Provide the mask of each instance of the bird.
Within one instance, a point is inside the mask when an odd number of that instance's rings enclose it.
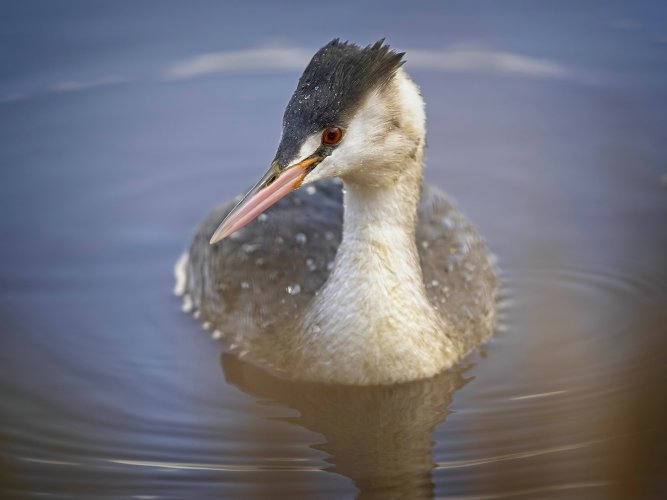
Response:
[[[176,293],[183,296],[183,309],[193,313],[215,337],[224,337],[231,352],[277,376],[294,381],[363,386],[396,384],[432,377],[456,365],[472,350],[493,335],[496,326],[497,262],[475,227],[446,194],[423,181],[426,134],[425,104],[419,88],[403,68],[406,53],[393,50],[383,39],[366,47],[335,38],[317,51],[307,65],[284,112],[280,144],[268,170],[248,193],[216,208],[196,230],[190,245],[176,264]]]

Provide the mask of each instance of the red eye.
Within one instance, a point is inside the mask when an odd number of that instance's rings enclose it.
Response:
[[[337,127],[332,127],[324,130],[322,136],[322,143],[329,145],[334,145],[340,142],[343,136],[343,130]]]

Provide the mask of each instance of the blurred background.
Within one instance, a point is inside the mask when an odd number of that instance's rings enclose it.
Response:
[[[288,2],[4,1],[0,2],[0,490],[1,498],[381,498],[663,498],[667,495],[665,411],[667,300],[667,4],[662,1],[562,1]],[[407,55],[406,69],[421,87],[427,106],[429,133],[426,179],[453,196],[487,239],[503,270],[504,296],[508,301],[498,334],[457,369],[431,381],[381,389],[319,388],[285,383],[235,359],[191,318],[173,295],[172,267],[198,223],[212,207],[243,192],[269,165],[280,137],[282,112],[310,55],[335,36],[365,45],[382,38]]]

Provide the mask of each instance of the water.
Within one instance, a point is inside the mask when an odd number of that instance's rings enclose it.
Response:
[[[0,24],[3,40],[0,56],[0,235],[0,490],[3,498],[298,498],[580,498],[659,498],[665,494],[665,334],[667,330],[667,193],[660,183],[667,170],[667,11],[659,2],[582,2],[568,5],[455,2],[444,8],[435,2],[407,12],[405,4],[340,4],[278,8],[272,3],[245,6],[126,3],[3,3]],[[335,35],[366,43],[382,36],[405,50],[474,47],[523,55],[557,64],[500,74],[497,66],[441,70],[406,66],[422,87],[429,117],[428,180],[451,193],[487,238],[503,270],[505,304],[499,333],[458,368],[433,380],[386,388],[326,388],[285,383],[235,359],[187,314],[173,295],[172,267],[194,227],[215,203],[236,196],[264,171],[276,149],[282,110],[298,78],[298,69],[245,70],[177,81],[164,80],[165,72],[177,62],[202,53],[288,45],[311,52]]]

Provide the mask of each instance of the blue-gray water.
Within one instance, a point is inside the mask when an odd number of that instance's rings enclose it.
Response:
[[[658,498],[665,494],[665,352],[667,329],[667,47],[667,7],[664,2],[439,2],[311,3],[34,2],[0,1],[0,496],[8,498],[348,498],[357,494],[382,498]],[[501,331],[459,369],[432,382],[381,390],[323,389],[286,384],[236,361],[191,318],[172,294],[172,267],[196,224],[212,206],[243,191],[266,169],[279,139],[282,110],[296,84],[300,54],[312,52],[335,36],[367,44],[381,37],[408,54],[406,67],[423,89],[429,121],[428,180],[453,195],[486,237],[503,270],[504,293],[510,300]],[[234,51],[277,48],[296,62],[240,64]],[[213,64],[175,79],[174,67],[204,53],[226,53],[228,67]]]

